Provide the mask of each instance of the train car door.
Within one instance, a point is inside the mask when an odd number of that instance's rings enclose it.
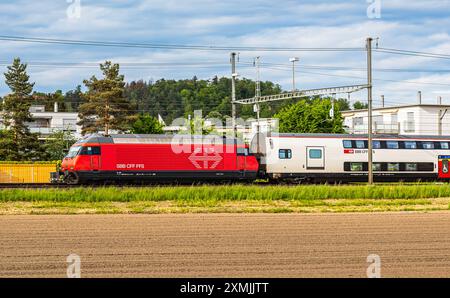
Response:
[[[439,155],[438,160],[438,177],[441,179],[450,179],[450,171],[449,166],[450,156],[443,155]]]
[[[92,170],[96,171],[100,169],[101,165],[101,157],[100,146],[94,146],[92,147],[88,147],[88,150],[90,156],[91,162],[91,170]],[[89,149],[90,148],[90,151]]]
[[[237,167],[239,171],[245,171],[247,167],[247,161],[246,159],[249,154],[249,152],[248,148],[237,148]]]
[[[324,170],[325,168],[325,156],[324,147],[307,147],[307,169],[312,170]]]

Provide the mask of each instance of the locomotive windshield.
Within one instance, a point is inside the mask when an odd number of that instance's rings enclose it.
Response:
[[[71,158],[72,158],[78,155],[79,152],[81,148],[81,146],[74,146],[76,147],[71,147],[66,157]]]

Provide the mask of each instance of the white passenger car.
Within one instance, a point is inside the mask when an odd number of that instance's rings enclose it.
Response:
[[[300,181],[323,182],[338,182],[367,181],[368,161],[368,143],[366,135],[316,134],[281,134],[271,136],[259,137],[259,150],[256,145],[256,137],[252,142],[252,147],[260,153],[262,170],[270,179],[292,179]],[[434,180],[438,179],[438,156],[443,155],[450,155],[450,136],[445,137],[433,136],[410,136],[376,135],[373,138],[373,168],[375,181],[403,181]]]

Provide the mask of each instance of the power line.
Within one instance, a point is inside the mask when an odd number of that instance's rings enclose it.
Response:
[[[450,73],[450,69],[412,69],[390,68],[373,68],[374,71],[381,72],[401,72],[399,73],[406,72],[428,72],[432,73],[436,72],[443,73]],[[308,69],[334,70],[339,71],[339,70],[358,71],[367,72],[366,68],[362,68],[341,66],[319,65],[304,65],[302,64],[298,66],[304,69]],[[292,65],[277,63],[270,63],[266,62],[260,64],[262,65],[287,67],[286,68],[292,69]],[[249,62],[240,62],[244,65],[249,65]]]
[[[450,84],[444,83],[419,82],[416,82],[404,80],[400,80],[384,79],[375,78],[372,80],[376,81],[395,82],[399,82],[408,84],[427,85],[448,86],[450,86]],[[296,72],[303,73],[319,75],[326,76],[338,77],[347,78],[352,78],[361,79],[363,80],[367,78],[357,76],[347,75],[343,75],[324,73],[306,71],[300,70],[296,70]],[[283,68],[269,67],[262,67],[264,68],[276,70],[282,70],[286,71],[288,70]]]
[[[392,54],[403,55],[421,57],[431,58],[444,59],[449,59],[450,61],[450,55],[440,54],[431,53],[425,52],[413,51],[396,49],[384,48],[376,48],[378,49],[374,49],[374,51],[384,53],[388,53]]]
[[[50,44],[72,45],[87,46],[114,47],[137,48],[162,49],[181,50],[199,50],[232,51],[280,51],[284,52],[291,51],[364,51],[364,48],[359,48],[319,47],[310,48],[290,47],[271,47],[255,46],[251,47],[223,46],[190,45],[172,44],[141,43],[120,42],[102,41],[78,40],[61,39],[39,38],[15,36],[0,35],[0,40],[6,41],[23,42],[33,43]]]

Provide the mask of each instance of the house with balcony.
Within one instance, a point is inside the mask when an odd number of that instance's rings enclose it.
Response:
[[[373,132],[376,134],[416,135],[450,135],[450,105],[434,104],[424,104],[419,103],[415,104],[405,105],[390,107],[373,108],[372,121]],[[368,127],[368,109],[356,110],[343,111],[342,115],[344,119],[344,125],[348,133],[357,134],[363,134],[367,133]]]
[[[76,124],[80,120],[78,117],[78,113],[68,112],[59,112],[56,103],[54,109],[54,110],[50,112],[45,110],[45,105],[35,105],[30,107],[30,112],[34,120],[34,121],[27,123],[27,125],[32,133],[39,133],[41,139],[45,139],[47,137],[51,134],[58,131],[69,131],[73,134],[75,138],[81,138],[81,127]],[[1,123],[1,111],[0,114],[0,129],[4,127]]]

